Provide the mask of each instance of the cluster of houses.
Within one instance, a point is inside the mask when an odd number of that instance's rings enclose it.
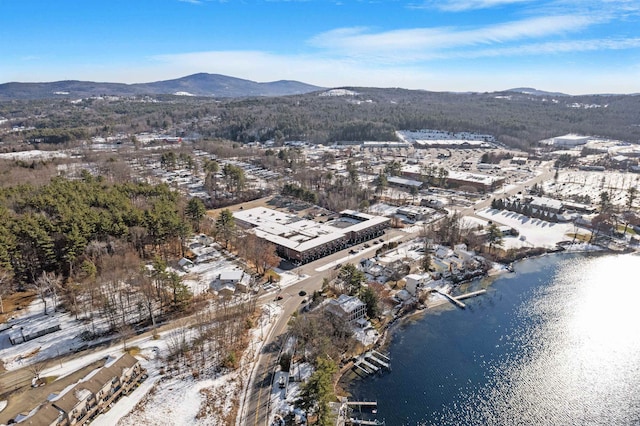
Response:
[[[130,354],[127,353],[115,360],[111,360],[103,367],[95,370],[82,380],[66,389],[54,398],[41,405],[27,415],[19,415],[14,421],[19,424],[35,426],[60,426],[83,425],[108,408],[115,401],[135,388],[146,376],[145,371],[138,360]]]
[[[480,270],[485,260],[467,248],[466,244],[459,244],[451,248],[439,245],[435,245],[430,248],[430,272],[424,275],[429,277],[449,279],[455,282],[463,279],[471,272]],[[369,281],[375,281],[383,283],[389,280],[396,270],[402,265],[411,272],[417,270],[425,253],[423,244],[418,244],[414,241],[400,246],[380,256],[361,260],[359,267],[366,274]],[[409,297],[416,295],[415,291],[411,291],[408,282],[406,290],[410,293]]]

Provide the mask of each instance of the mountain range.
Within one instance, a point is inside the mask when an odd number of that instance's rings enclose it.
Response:
[[[53,82],[31,83],[10,82],[0,85],[0,100],[66,98],[75,99],[96,96],[170,95],[196,96],[225,98],[246,97],[258,97],[281,96],[307,93],[324,89],[320,87],[296,81],[284,80],[263,83],[216,74],[200,73],[176,79],[146,83],[132,84],[97,82],[70,80]]]

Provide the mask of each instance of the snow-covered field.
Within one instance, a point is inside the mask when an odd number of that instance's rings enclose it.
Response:
[[[4,153],[0,153],[0,159],[7,159],[16,161],[21,160],[25,161],[30,160],[50,159],[55,158],[65,158],[69,156],[69,154],[63,151],[50,151],[32,150],[27,151]]]
[[[560,172],[557,181],[549,181],[544,184],[543,188],[546,194],[551,197],[556,197],[560,199],[571,199],[576,196],[589,196],[592,202],[597,203],[602,192],[605,191],[611,194],[611,202],[615,205],[625,205],[627,197],[627,190],[632,186],[639,187],[640,183],[640,175],[631,173],[609,171],[605,172],[597,172],[572,170]]]
[[[518,230],[520,234],[518,237],[508,237],[503,239],[504,243],[503,248],[534,247],[553,248],[558,242],[572,240],[569,234],[575,232],[575,228],[573,224],[561,223],[552,223],[538,219],[534,219],[514,212],[498,210],[487,208],[476,212],[477,215],[500,224],[505,225]]]

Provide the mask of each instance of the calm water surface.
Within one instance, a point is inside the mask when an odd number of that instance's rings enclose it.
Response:
[[[378,419],[385,419],[387,426],[404,425],[640,425],[640,255],[605,255],[562,254],[526,260],[515,265],[515,273],[499,277],[487,287],[488,294],[464,301],[469,308],[462,310],[444,306],[406,323],[395,331],[389,349],[392,371],[383,375],[355,381],[350,386],[354,399],[378,400]],[[486,281],[473,283],[471,289],[489,285]]]

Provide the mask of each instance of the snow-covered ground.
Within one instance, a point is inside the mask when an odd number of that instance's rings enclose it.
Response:
[[[37,160],[44,159],[61,158],[65,158],[69,156],[68,152],[61,151],[50,151],[32,150],[27,151],[4,153],[0,153],[0,159],[19,160],[27,161],[28,160]]]
[[[534,247],[553,248],[559,242],[574,239],[568,235],[576,231],[576,229],[573,224],[561,223],[554,223],[532,218],[513,212],[486,208],[476,212],[477,215],[500,224],[508,226],[517,230],[521,234],[517,237],[508,237],[504,238],[504,249],[524,247]],[[588,233],[587,231],[577,228],[579,233]]]
[[[612,171],[600,172],[572,170],[560,172],[557,181],[549,181],[544,184],[543,188],[547,196],[562,199],[571,199],[577,196],[589,196],[592,202],[597,203],[600,198],[600,194],[604,191],[608,192],[611,197],[611,203],[615,205],[625,205],[627,198],[627,190],[633,186],[638,188],[640,184],[640,175],[632,173],[628,173]]]
[[[99,330],[105,326],[104,320],[96,319],[94,323],[79,321],[72,316],[62,312],[53,312],[51,299],[47,302],[49,315],[44,315],[43,302],[39,299],[35,299],[23,312],[21,316],[10,320],[9,324],[13,325],[10,331],[0,333],[0,359],[3,363],[6,370],[14,370],[61,355],[69,353],[86,343],[79,337],[82,332],[91,331],[94,327]],[[21,344],[12,345],[9,340],[9,333],[15,333],[22,327],[46,328],[56,324],[60,324],[60,330]]]
[[[263,305],[258,325],[251,332],[250,349],[241,361],[241,366],[236,370],[195,378],[189,374],[172,377],[160,374],[168,350],[167,339],[170,339],[171,331],[160,333],[159,338],[147,337],[132,339],[127,342],[128,347],[136,346],[141,350],[137,356],[148,373],[148,377],[141,385],[128,395],[121,398],[112,409],[96,418],[91,424],[104,426],[109,425],[217,425],[226,424],[228,417],[236,407],[243,383],[247,383],[249,367],[261,349],[261,346],[281,311],[281,307],[276,304]],[[33,350],[28,344],[36,344],[40,349],[38,353],[43,358],[57,355],[59,349],[62,353],[69,345],[60,334],[67,334],[58,332],[21,345],[3,348],[3,357],[16,358],[6,365],[14,369],[24,366],[28,361],[21,362],[19,353]],[[109,357],[116,357],[122,353],[122,347],[117,345],[110,348],[87,353],[79,358],[53,366],[42,372],[42,377],[58,375],[58,380],[95,361]],[[68,330],[69,324],[75,321],[70,318],[65,319],[65,314],[59,314],[54,317]],[[36,316],[41,306],[36,300],[29,308]]]

